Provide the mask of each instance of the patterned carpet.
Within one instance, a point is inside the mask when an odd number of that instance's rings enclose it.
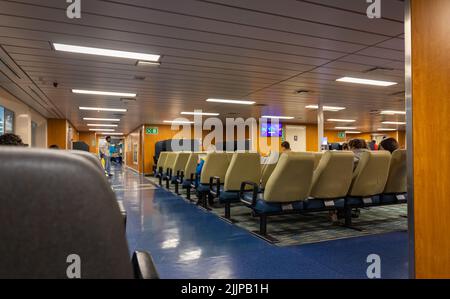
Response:
[[[407,214],[407,204],[369,208],[361,209],[359,218],[353,218],[353,225],[363,230],[360,231],[333,224],[328,219],[328,212],[314,213],[306,215],[286,215],[269,217],[267,229],[270,236],[278,240],[277,246],[284,246],[297,245],[349,238],[400,231],[407,231],[407,218],[403,217]],[[236,225],[251,232],[258,231],[259,227],[259,218],[252,217],[250,209],[237,203],[231,209],[231,216]],[[224,215],[224,208],[220,205],[216,203],[211,212],[222,218]],[[156,179],[148,177],[153,183],[158,184]],[[185,191],[183,190],[182,195],[185,199]],[[191,197],[196,200],[195,194]],[[170,191],[173,192],[173,186]]]

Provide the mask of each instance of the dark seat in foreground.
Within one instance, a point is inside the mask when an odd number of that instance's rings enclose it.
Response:
[[[0,278],[66,278],[69,265],[68,256],[77,255],[81,259],[80,270],[81,278],[91,279],[96,278],[108,279],[125,278],[157,278],[157,274],[149,255],[143,252],[136,252],[131,262],[122,219],[115,196],[105,177],[97,167],[86,159],[67,152],[50,150],[35,150],[12,147],[1,147],[0,152],[0,179],[1,183],[0,202],[0,262]]]

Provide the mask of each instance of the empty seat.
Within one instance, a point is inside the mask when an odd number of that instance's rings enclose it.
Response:
[[[342,201],[347,195],[352,182],[354,153],[350,152],[329,151],[324,153],[317,167],[314,172],[310,197],[306,204],[306,209],[317,209],[334,208],[336,199]]]
[[[181,152],[176,155],[175,163],[174,161],[172,172],[173,174],[171,178],[171,183],[175,184],[176,188],[176,193],[178,193],[178,186],[177,181],[179,178],[182,172],[184,172],[187,163],[191,153],[187,152]]]
[[[392,153],[389,169],[389,173],[386,185],[384,189],[383,194],[380,199],[382,203],[387,203],[406,202],[407,198],[407,150],[397,150]]]
[[[0,148],[0,177],[2,193],[0,191],[0,254],[0,278],[67,278],[68,257],[75,254],[81,258],[81,278],[90,279],[133,278],[133,270],[125,237],[125,231],[116,198],[106,178],[93,163],[82,157],[67,152],[50,150],[13,148]],[[136,267],[135,276],[141,276],[149,272],[151,277],[157,277],[153,269],[140,269]],[[135,262],[149,261],[145,256],[140,254],[134,257]]]
[[[170,180],[171,176],[171,171],[173,167],[174,161],[175,163],[177,153],[173,152],[168,152],[165,159],[163,167],[163,171],[160,177],[160,185],[162,185],[162,181],[165,180]],[[167,187],[169,187],[168,185],[167,183]]]
[[[190,196],[191,186],[195,178],[196,169],[198,164],[199,157],[199,153],[190,153],[189,157],[187,161],[184,169],[180,174],[176,183],[176,189],[178,192],[178,185],[181,184],[183,188],[187,190],[187,196],[190,201]]]
[[[230,162],[231,153],[225,153],[213,152],[215,153],[210,153],[205,157],[205,161],[201,172],[199,185],[197,187],[197,192],[199,196],[199,203],[203,203],[204,207],[207,207],[206,196],[210,197],[210,184],[215,177],[219,179],[222,182],[224,182],[226,173]]]
[[[99,169],[104,174],[105,172],[100,160],[97,156],[89,152],[78,150],[71,150],[70,152],[73,154],[80,156],[88,160],[89,161]]]
[[[220,186],[222,181],[218,178],[213,181],[214,185],[209,188],[215,191],[219,198],[219,202],[225,204],[225,218],[230,218],[230,211],[231,203],[240,201],[240,196],[241,184],[244,182],[248,182],[259,183],[261,171],[260,158],[259,153],[234,153],[224,179],[223,186]]]
[[[277,164],[278,163],[274,163],[272,164],[264,164],[262,167],[261,177],[260,181],[261,185],[261,190],[264,190],[267,183]]]
[[[289,154],[283,154],[280,158],[275,168],[266,185],[264,193],[258,193],[258,184],[253,184],[253,192],[246,192],[242,191],[241,201],[253,210],[255,215],[260,217],[260,235],[266,235],[267,216],[293,213],[297,213],[304,209],[304,201],[308,198],[313,177],[314,165],[314,155],[310,153],[293,153]]]
[[[164,167],[168,152],[161,152],[160,154],[157,162],[155,176],[161,176],[164,171]]]
[[[321,152],[315,152],[314,155],[315,159],[314,168],[315,169],[317,168],[323,156],[323,153]]]

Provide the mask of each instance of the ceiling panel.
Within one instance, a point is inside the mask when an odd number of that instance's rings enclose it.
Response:
[[[182,0],[98,0],[82,1],[82,19],[69,20],[65,14],[66,2],[58,0],[26,0],[8,1],[0,0],[0,45],[9,61],[8,66],[0,64],[0,84],[47,117],[67,117],[79,130],[87,130],[86,123],[82,118],[88,116],[114,116],[114,113],[82,112],[77,108],[82,105],[124,107],[129,110],[122,116],[118,130],[127,133],[143,123],[157,123],[177,117],[181,111],[191,111],[198,108],[221,113],[221,117],[258,117],[262,114],[282,114],[295,116],[293,122],[316,123],[316,113],[305,109],[305,105],[318,103],[348,107],[344,111],[326,114],[335,118],[356,118],[359,130],[366,131],[375,130],[386,117],[379,114],[382,109],[404,110],[404,76],[403,3],[397,0],[383,1],[382,19],[368,19],[365,13],[367,4],[359,0]],[[56,42],[164,55],[159,67],[136,67],[136,61],[87,55],[57,52],[51,49],[51,42]],[[136,102],[125,103],[117,98],[74,95],[70,92],[74,88],[137,92]],[[343,76],[352,76],[398,82],[395,86],[384,88],[339,83],[335,80]],[[254,99],[259,105],[247,107],[204,102],[209,97]],[[299,89],[310,90],[306,95],[296,94]],[[333,124],[327,123],[326,128],[333,129]],[[53,82],[59,82],[58,88],[53,87]],[[18,78],[11,69],[21,74]]]

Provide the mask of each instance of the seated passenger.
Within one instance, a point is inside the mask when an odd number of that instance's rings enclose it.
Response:
[[[281,148],[282,153],[287,153],[291,152],[291,150],[290,143],[286,141],[284,141],[283,143],[282,141]]]
[[[8,134],[1,135],[0,138],[0,145],[15,146],[26,146],[26,144],[24,144],[21,138],[17,135],[10,133],[6,133]]]
[[[399,145],[396,139],[394,138],[387,138],[380,142],[380,150],[385,150],[390,152],[391,153],[392,153],[398,149],[399,149]]]
[[[55,149],[55,150],[59,149],[59,146],[54,144],[52,145],[51,146],[50,144],[49,149]]]
[[[342,150],[345,151],[349,151],[350,149],[348,143],[343,143],[342,146]]]
[[[351,140],[350,140],[348,145],[351,151],[353,151],[354,155],[354,168],[355,170],[357,166],[363,152],[367,150],[368,150],[367,144],[365,140],[361,139],[353,139]]]

